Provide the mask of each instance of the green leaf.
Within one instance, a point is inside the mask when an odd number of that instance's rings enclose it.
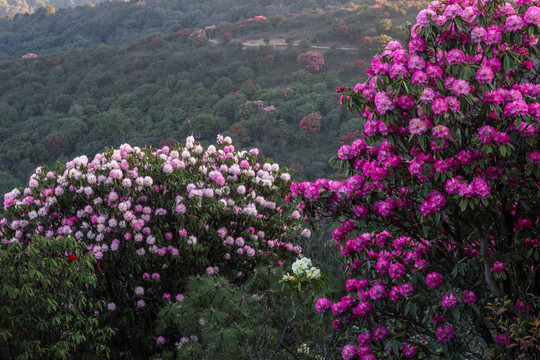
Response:
[[[513,62],[509,56],[507,55],[505,55],[503,59],[503,67],[505,71],[505,73],[507,73],[514,68],[514,66]]]
[[[410,309],[413,316],[416,317],[417,313],[417,308],[415,304],[411,302],[411,309]]]
[[[447,20],[447,21],[444,25],[442,29],[442,33],[443,32],[449,29],[450,25],[452,24],[452,20]]]
[[[407,316],[409,314],[411,303],[412,302],[408,301],[405,307],[404,311],[404,315]]]

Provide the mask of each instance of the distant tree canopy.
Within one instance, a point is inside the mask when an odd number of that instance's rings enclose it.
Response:
[[[342,83],[361,80],[364,75],[358,61],[367,61],[390,36],[376,32],[377,22],[388,17],[386,5],[369,11],[369,19],[359,13],[372,8],[358,0],[344,5],[344,1],[324,2],[292,2],[279,9],[275,0],[257,12],[254,2],[240,1],[231,6],[231,0],[209,1],[190,1],[175,3],[157,1],[150,4],[134,4],[119,2],[98,3],[67,9],[56,3],[44,4],[36,13],[0,19],[0,86],[0,191],[5,192],[18,185],[39,165],[87,153],[101,152],[105,148],[127,142],[143,146],[181,139],[193,134],[203,142],[211,141],[217,132],[227,133],[240,145],[259,147],[264,154],[286,165],[297,164],[302,168],[300,179],[313,179],[334,174],[327,161],[337,148],[340,138],[351,132],[351,115],[334,107],[337,99],[327,95]],[[361,39],[365,30],[373,28],[374,33],[369,46],[358,52],[316,50],[321,60],[312,74],[302,68],[297,56],[308,51],[312,42],[339,43],[345,35],[335,31],[332,11],[313,11],[318,7],[324,10],[326,5],[337,6],[340,22],[349,26],[348,37]],[[284,31],[291,35],[286,49],[277,50],[271,46],[245,47],[233,40],[239,37],[271,38]],[[315,136],[298,131],[299,121],[314,112],[322,118]],[[313,143],[321,150],[317,157],[306,153],[305,148]],[[245,111],[246,103],[261,101],[262,107]],[[200,34],[207,41],[195,45],[192,34]],[[294,39],[304,39],[296,47]]]

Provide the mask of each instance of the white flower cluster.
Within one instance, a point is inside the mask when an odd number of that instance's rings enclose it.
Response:
[[[320,270],[317,268],[312,266],[312,263],[310,259],[305,257],[297,260],[293,263],[292,267],[293,273],[299,276],[306,275],[308,279],[319,279],[321,276]]]

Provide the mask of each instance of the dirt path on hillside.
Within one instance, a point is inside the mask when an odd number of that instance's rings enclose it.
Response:
[[[242,45],[249,47],[257,47],[262,45],[266,45],[263,38],[258,39],[254,39],[241,41]],[[288,46],[285,39],[281,38],[272,38],[267,45],[275,47],[286,47]],[[348,51],[358,51],[358,48],[352,47],[338,47],[337,50]],[[312,45],[311,48],[314,49],[329,50],[332,48],[328,46],[322,46]],[[212,39],[208,41],[215,44],[221,42],[216,39]],[[292,46],[298,46],[299,41],[294,41]]]

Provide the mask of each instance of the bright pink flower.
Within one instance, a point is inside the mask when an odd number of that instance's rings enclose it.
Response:
[[[496,130],[492,127],[488,125],[485,125],[478,130],[478,137],[481,143],[486,145],[490,144],[494,137],[496,133]]]
[[[432,110],[434,114],[439,115],[445,114],[448,110],[449,109],[448,104],[445,99],[436,99],[432,104]]]
[[[455,95],[460,96],[465,96],[469,94],[470,90],[470,86],[466,80],[464,80],[458,79],[457,81],[456,79],[452,85],[452,91]]]
[[[537,26],[540,26],[540,9],[536,6],[531,6],[523,15],[523,19],[526,24],[529,25],[533,24]]]
[[[428,119],[414,118],[410,120],[409,125],[409,132],[414,135],[421,135],[425,133],[431,125]]]
[[[472,188],[475,195],[480,198],[486,198],[490,193],[490,188],[485,179],[480,177],[475,177],[471,183]]]
[[[398,263],[395,263],[389,266],[388,273],[389,275],[392,279],[397,280],[401,279],[405,273],[405,268],[402,264]]]
[[[372,354],[371,353],[371,348],[368,346],[361,346],[358,348],[357,355],[361,357],[361,359],[362,359],[364,355]]]
[[[442,281],[442,277],[439,273],[435,272],[431,273],[426,276],[426,282],[428,286],[429,287],[433,289],[437,288],[441,285]]]
[[[361,332],[358,336],[358,340],[359,346],[366,346],[370,344],[372,340],[372,336],[370,332]]]
[[[344,313],[347,309],[347,305],[344,302],[340,301],[341,302],[336,302],[332,304],[332,311],[334,315],[340,315]]]
[[[378,274],[383,275],[387,273],[389,268],[390,264],[385,258],[380,258],[375,265],[375,268]]]
[[[365,317],[372,313],[372,307],[370,303],[369,302],[361,301],[353,311],[353,314],[361,317]]]
[[[330,309],[331,305],[330,301],[326,298],[320,298],[321,299],[318,299],[315,308],[316,306],[316,310],[320,313],[323,313]]]
[[[477,70],[476,75],[476,79],[479,83],[483,84],[487,84],[491,82],[493,79],[494,75],[492,69],[488,66],[482,66]]]
[[[498,145],[506,145],[508,144],[510,140],[510,136],[506,133],[501,131],[495,134],[493,138],[494,142]]]
[[[369,295],[372,300],[376,300],[376,301],[384,298],[388,296],[388,295],[384,287],[385,286],[379,285],[381,284],[376,284],[371,289],[370,288]]]
[[[501,30],[498,26],[494,25],[488,28],[487,33],[484,39],[485,43],[490,46],[499,44],[501,42],[502,38],[502,34]]]
[[[356,347],[353,345],[345,345],[342,350],[342,358],[345,360],[349,360],[353,359],[356,355],[357,351]]]
[[[412,358],[416,355],[417,351],[417,350],[415,346],[408,343],[407,343],[403,345],[402,349],[402,353],[405,358]]]
[[[441,302],[442,307],[445,308],[452,308],[452,309],[456,307],[458,303],[456,298],[454,294],[450,293],[451,294],[447,294],[443,295]]]
[[[483,42],[486,37],[487,33],[487,31],[482,27],[475,27],[471,32],[471,41],[474,43],[479,43]]]
[[[476,297],[475,293],[471,291],[465,290],[462,296],[462,299],[461,299],[464,304],[472,306],[476,301]]]
[[[511,32],[515,32],[520,30],[524,27],[524,23],[520,16],[518,15],[511,15],[506,19],[506,23],[505,30]]]
[[[465,55],[462,50],[458,49],[453,49],[448,52],[446,59],[449,65],[459,65],[465,62],[466,60]]]
[[[438,341],[442,343],[446,343],[450,341],[455,336],[455,332],[453,328],[449,325],[445,325],[444,327],[445,328],[441,327],[438,328],[436,333]]]
[[[426,104],[429,103],[430,103],[434,100],[436,96],[436,92],[433,89],[429,88],[425,88],[420,95],[420,101],[421,101]]]
[[[499,274],[503,273],[505,269],[505,265],[503,262],[497,261],[493,263],[491,270],[495,273]]]
[[[375,97],[375,104],[377,108],[377,111],[382,115],[389,111],[393,110],[395,106],[391,99],[388,96],[385,92],[378,92]]]
[[[399,287],[399,291],[402,296],[406,298],[411,297],[414,293],[414,289],[411,283],[407,282],[408,283],[405,283],[400,286]]]

